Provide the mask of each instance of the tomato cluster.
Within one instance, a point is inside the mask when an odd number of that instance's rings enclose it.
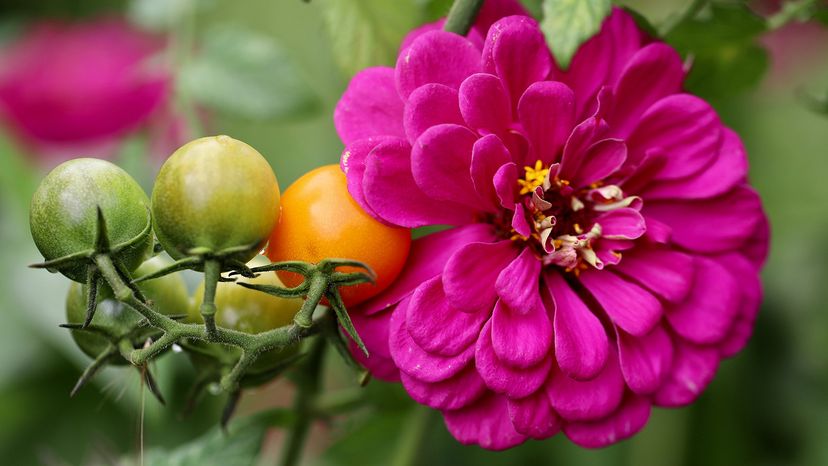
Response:
[[[267,258],[256,255],[264,249],[271,261],[298,261],[315,264],[327,258],[341,258],[368,264],[377,274],[376,282],[343,288],[340,295],[347,307],[362,302],[389,286],[402,269],[410,248],[410,230],[386,226],[365,213],[348,194],[345,177],[337,165],[325,166],[309,172],[280,195],[278,180],[264,157],[251,146],[224,135],[194,140],[175,151],[159,170],[150,199],[125,171],[107,161],[85,158],[65,162],[46,176],[32,199],[30,220],[32,237],[47,262],[40,265],[74,280],[66,300],[67,321],[79,349],[96,360],[105,355],[110,363],[127,364],[130,356],[117,348],[141,348],[147,341],[162,335],[109,287],[101,257],[105,255],[142,303],[161,314],[178,321],[200,324],[210,317],[218,327],[253,335],[289,325],[305,302],[299,297],[279,297],[249,288],[266,287],[294,290],[307,278],[288,271],[252,273],[256,267],[269,266]],[[180,343],[198,367],[220,373],[239,358],[240,348],[189,338]],[[245,371],[245,377],[267,373],[298,353],[296,345],[266,351]],[[180,274],[171,272],[184,268],[205,270],[205,282],[190,296]],[[221,265],[212,283],[206,269],[210,260]],[[204,314],[206,300],[215,313]],[[156,254],[163,249],[175,262]]]

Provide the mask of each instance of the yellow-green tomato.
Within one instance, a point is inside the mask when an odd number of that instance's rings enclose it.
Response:
[[[151,251],[152,241],[151,232],[146,230],[148,219],[149,201],[145,193],[135,180],[121,168],[107,161],[90,158],[78,158],[63,163],[51,171],[42,181],[33,196],[30,208],[30,226],[33,239],[37,247],[47,261],[94,249],[97,229],[97,208],[100,207],[106,223],[108,236],[111,245],[125,243],[140,235],[144,235],[135,245],[121,252],[117,258],[131,271],[138,267]],[[59,271],[72,280],[82,283],[86,281],[88,264],[81,261],[59,267]]]
[[[272,168],[260,153],[244,142],[222,135],[194,140],[175,151],[163,165],[156,179],[152,195],[152,209],[156,236],[164,248],[173,258],[180,259],[196,248],[203,248],[212,252],[218,252],[231,248],[251,246],[250,252],[236,254],[233,258],[243,262],[250,260],[264,245],[279,217],[279,186]]]
[[[98,290],[98,303],[91,325],[105,332],[112,338],[117,339],[126,335],[133,330],[141,318],[140,314],[123,303],[115,299],[109,286],[103,283]],[[166,315],[185,314],[189,306],[189,298],[184,281],[180,274],[170,274],[159,278],[142,282],[138,286],[156,310]],[[85,319],[87,304],[86,300],[87,294],[86,285],[72,283],[66,301],[67,322],[77,324],[82,323]],[[109,346],[111,340],[105,336],[85,330],[71,330],[72,337],[80,349],[91,358],[95,358]],[[159,270],[171,264],[170,260],[156,256],[141,265],[135,272],[135,276],[145,275]],[[118,357],[113,361],[117,364],[128,364],[125,359]]]
[[[215,299],[216,311],[215,319],[218,326],[251,334],[257,334],[290,324],[303,303],[301,298],[286,299],[242,287],[234,283],[220,282],[217,286]],[[265,372],[296,352],[297,347],[291,347],[280,350],[275,350],[262,354],[248,372],[253,373]],[[204,284],[202,283],[196,290],[187,321],[201,323],[200,307],[203,300]],[[275,273],[263,273],[252,279],[244,278],[237,280],[241,282],[267,285],[284,286]],[[269,263],[263,256],[258,256],[248,264],[251,268]]]

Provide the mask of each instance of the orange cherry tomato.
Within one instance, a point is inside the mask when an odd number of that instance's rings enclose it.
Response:
[[[282,213],[279,222],[271,234],[266,254],[274,262],[297,260],[316,263],[325,258],[338,258],[358,260],[370,265],[377,274],[377,285],[367,283],[340,289],[344,304],[350,306],[362,302],[386,289],[400,273],[408,255],[411,242],[410,229],[389,226],[377,221],[362,209],[350,195],[347,189],[346,178],[338,165],[328,165],[310,171],[300,178],[283,193],[281,200]],[[302,277],[296,273],[279,271],[279,277],[287,286],[296,286],[302,282]],[[343,267],[340,271],[347,272],[357,270],[349,267]]]

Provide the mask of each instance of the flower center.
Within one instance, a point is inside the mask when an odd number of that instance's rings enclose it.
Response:
[[[608,262],[617,264],[622,254],[612,249],[613,244],[601,246],[604,230],[601,223],[602,216],[611,211],[639,204],[640,198],[626,195],[618,186],[599,181],[586,186],[574,186],[569,181],[558,177],[559,163],[544,169],[540,160],[533,166],[524,166],[525,178],[517,180],[520,189],[522,210],[517,209],[511,223],[509,238],[515,241],[524,243],[533,249],[544,265],[560,267],[577,275],[590,267],[601,269]]]

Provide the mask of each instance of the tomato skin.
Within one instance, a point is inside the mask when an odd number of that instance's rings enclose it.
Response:
[[[112,246],[132,240],[147,227],[149,202],[146,194],[134,179],[122,169],[107,161],[90,158],[78,158],[63,163],[51,171],[42,181],[33,196],[30,207],[30,229],[36,246],[47,261],[94,248],[97,229],[97,205],[101,208],[107,227],[108,237]],[[130,271],[138,267],[152,251],[152,235],[149,231],[143,240],[133,247],[123,251],[118,257]],[[87,278],[87,264],[80,263],[59,268],[61,273],[76,282],[85,283]]]
[[[125,304],[115,299],[109,286],[104,283],[98,288],[98,302],[92,325],[103,329],[116,338],[128,334],[142,318],[140,314]],[[186,313],[189,305],[189,297],[185,283],[180,274],[170,274],[159,278],[139,283],[138,287],[152,303],[155,310],[167,315]],[[76,324],[83,323],[86,313],[86,286],[72,282],[66,301],[67,322]],[[71,334],[76,344],[85,354],[94,359],[109,346],[109,340],[104,336],[81,330],[72,330]],[[169,259],[156,256],[141,265],[135,272],[136,276],[155,272],[171,264]],[[129,364],[122,356],[114,359],[115,364]]]
[[[225,135],[196,139],[186,144],[174,152],[163,165],[156,179],[152,195],[152,209],[156,236],[166,251],[175,259],[184,258],[192,248],[206,248],[215,252],[234,247],[256,245],[249,253],[239,253],[232,258],[246,263],[263,247],[271,230],[278,220],[280,192],[276,177],[267,161],[251,146]]]
[[[248,289],[233,283],[218,282],[215,299],[216,309],[215,321],[218,326],[251,334],[257,334],[290,324],[304,301],[300,298],[289,299],[276,297],[259,291]],[[298,345],[278,350],[269,351],[262,354],[247,372],[253,374],[267,371],[280,363],[287,357],[296,353]],[[200,308],[203,299],[204,287],[203,281],[196,290],[188,312],[188,322],[203,323]],[[271,273],[264,273],[253,279],[241,278],[237,281],[248,283],[279,286],[284,286],[276,275]],[[253,267],[269,264],[268,260],[262,256],[258,256],[247,264]],[[221,348],[228,352],[238,351],[233,348]],[[204,346],[203,342],[195,342]]]
[[[409,229],[394,227],[383,224],[364,211],[348,193],[346,178],[338,165],[328,165],[313,170],[302,176],[284,192],[282,199],[282,215],[270,238],[267,255],[274,262],[298,260],[314,263],[326,258],[352,259],[364,262],[371,266],[378,276],[376,285],[368,283],[339,289],[346,307],[358,304],[377,294],[389,286],[401,271],[410,250],[411,234]],[[279,272],[279,276],[287,286],[296,286],[302,282],[302,277],[292,272]],[[341,271],[345,272],[358,270],[344,266]]]

